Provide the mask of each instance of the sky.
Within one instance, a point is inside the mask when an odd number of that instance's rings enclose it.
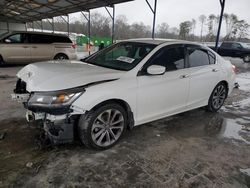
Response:
[[[187,20],[192,20],[192,18],[198,20],[198,17],[202,14],[207,15],[211,14],[220,15],[220,4],[219,0],[157,0],[157,6],[156,25],[165,22],[171,27],[177,27],[178,29],[180,23]],[[139,22],[143,22],[144,24],[152,26],[153,16],[145,0],[133,0],[135,1],[119,4],[115,6],[116,15],[125,15],[127,18],[129,23]],[[225,8],[224,12],[229,13],[233,13],[237,15],[239,19],[245,19],[250,25],[250,0],[226,0]],[[98,12],[106,16],[109,16],[103,7],[98,9],[94,9],[90,12]],[[197,23],[196,30],[197,35],[199,31],[199,23]],[[153,5],[155,0],[148,0]],[[225,32],[225,24],[222,29],[222,32]]]

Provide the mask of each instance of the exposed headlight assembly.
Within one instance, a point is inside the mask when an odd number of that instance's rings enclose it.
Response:
[[[70,106],[79,96],[85,92],[84,88],[75,88],[71,89],[58,91],[48,92],[34,92],[31,96],[28,102],[28,106],[48,107],[59,107]]]

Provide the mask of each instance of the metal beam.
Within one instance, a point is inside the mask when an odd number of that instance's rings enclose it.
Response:
[[[113,9],[112,15],[111,13],[105,5],[105,8],[106,10],[110,17],[111,17],[112,21],[111,38],[112,36],[112,45],[114,43],[115,31],[115,5],[109,7]]]
[[[9,32],[10,31],[9,26],[9,22],[7,21],[6,25],[7,23],[7,31]]]
[[[70,26],[69,13],[67,16],[68,23],[67,21],[67,25],[68,35],[69,37],[70,30]]]
[[[89,50],[91,39],[90,41],[91,33],[91,25],[90,20],[91,22],[90,18],[91,20],[90,11],[89,9],[88,14],[88,18],[83,12],[82,10],[81,13],[87,21],[88,23],[88,51],[90,56],[90,48]]]
[[[43,20],[41,20],[41,29],[43,33]]]
[[[154,7],[152,7],[150,3],[149,4],[148,0],[145,0],[148,5],[150,9],[153,14],[153,20],[152,33],[152,37],[154,40],[155,36],[155,30],[156,16],[157,4],[157,0],[154,1]]]
[[[54,34],[55,32],[54,19],[54,17],[52,17],[52,18],[52,28]]]
[[[218,51],[218,46],[220,35],[221,28],[224,11],[225,5],[225,0],[218,0],[220,1],[221,9],[220,17],[219,22],[217,34],[216,39],[215,50]]]

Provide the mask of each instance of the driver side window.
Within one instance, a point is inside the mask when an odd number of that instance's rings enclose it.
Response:
[[[12,35],[6,38],[5,41],[7,41],[7,43],[22,43],[22,38],[21,34],[15,34],[13,35]]]
[[[146,68],[152,65],[160,65],[166,67],[166,71],[173,71],[185,68],[185,54],[184,47],[178,46],[180,47],[166,47],[161,49],[150,59],[145,68]]]

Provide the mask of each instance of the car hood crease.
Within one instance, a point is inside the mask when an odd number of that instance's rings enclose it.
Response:
[[[50,62],[44,62],[31,64],[26,66],[18,72],[17,76],[21,79],[26,82],[26,88],[28,92],[43,91],[53,91],[67,89],[86,85],[91,83],[108,80],[117,79],[121,77],[124,73],[124,71],[115,70],[96,66],[89,64],[76,61],[66,62],[52,61]]]

